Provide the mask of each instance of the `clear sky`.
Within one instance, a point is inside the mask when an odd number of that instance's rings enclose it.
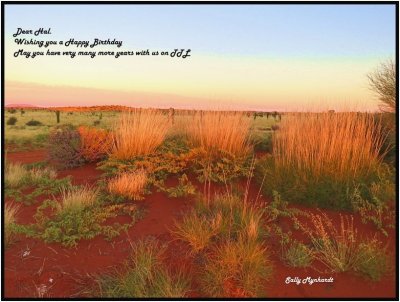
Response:
[[[290,110],[325,107],[338,109],[350,106],[368,110],[377,109],[377,100],[368,88],[366,74],[376,68],[379,62],[395,57],[395,5],[5,5],[5,103],[27,103],[44,106],[114,104],[137,106],[191,108],[226,107],[232,109],[277,110]],[[16,44],[12,35],[20,28],[36,30],[41,27],[51,29],[51,35],[21,35],[17,38],[44,40],[74,40],[115,39],[122,41],[122,47],[104,47],[92,49],[52,46],[51,50],[85,51],[102,50],[124,51],[131,50],[170,51],[176,48],[191,49],[191,56],[185,59],[166,56],[127,56],[116,59],[112,57],[52,57],[46,56],[33,58],[13,57],[14,52],[20,49],[27,51],[46,51],[48,49]]]

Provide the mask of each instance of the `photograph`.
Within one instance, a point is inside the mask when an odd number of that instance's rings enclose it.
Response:
[[[2,204],[2,300],[242,300],[399,300],[398,186],[398,110],[399,2],[237,1],[117,1],[2,1]]]

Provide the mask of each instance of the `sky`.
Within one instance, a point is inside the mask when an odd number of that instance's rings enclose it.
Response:
[[[20,103],[47,106],[125,105],[136,107],[148,107],[200,109],[276,110],[280,111],[311,110],[317,108],[343,110],[356,108],[360,110],[375,110],[379,107],[376,97],[369,89],[366,75],[384,61],[395,57],[395,5],[169,5],[7,5],[5,11],[5,104]],[[17,45],[15,39],[66,42],[71,39],[93,43],[94,39],[122,41],[122,46],[102,46],[79,48],[75,45],[52,45],[47,48],[36,45]],[[151,53],[157,51],[160,55],[138,56],[75,56],[48,56],[46,51],[113,51],[115,52],[147,50]],[[23,34],[13,37],[19,28],[35,32],[38,28],[51,29],[49,35]],[[190,49],[190,56],[183,59],[168,55],[175,49]],[[34,58],[13,55],[21,49],[25,52],[44,52]]]

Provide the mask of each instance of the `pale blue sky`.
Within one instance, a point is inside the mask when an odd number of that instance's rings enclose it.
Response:
[[[89,5],[6,5],[5,15],[6,37],[19,27],[26,28],[52,27],[53,38],[115,38],[123,40],[125,47],[180,48],[191,48],[193,53],[224,55],[239,55],[285,57],[328,57],[393,56],[395,52],[395,5],[389,5]]]
[[[5,5],[5,63],[6,101],[10,103],[29,102],[36,105],[115,104],[138,106],[190,107],[235,106],[242,108],[285,110],[323,105],[333,109],[361,103],[363,109],[374,110],[378,108],[376,96],[369,90],[366,75],[384,61],[395,57],[395,5],[202,5],[56,5]],[[115,38],[123,41],[122,49],[103,46],[95,49],[121,51],[146,49],[172,52],[175,48],[191,49],[191,57],[186,59],[157,56],[98,57],[94,58],[80,56],[75,58],[43,56],[32,59],[14,56],[14,52],[20,49],[38,51],[38,47],[29,45],[17,46],[12,35],[19,27],[26,29],[51,28],[52,35],[35,37],[31,35],[21,36],[28,39],[65,40],[72,38],[83,40]],[[56,46],[52,50],[91,50],[81,48]]]

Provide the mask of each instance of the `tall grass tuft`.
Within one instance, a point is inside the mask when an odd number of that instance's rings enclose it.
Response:
[[[347,113],[300,113],[289,115],[281,122],[280,129],[273,138],[273,154],[277,168],[294,170],[317,179],[328,175],[336,179],[345,180],[354,179],[375,169],[377,165],[383,160],[380,151],[385,138],[380,135],[380,124],[375,123],[372,114],[349,112]]]
[[[265,296],[264,285],[271,275],[272,271],[272,264],[268,258],[267,250],[259,242],[251,240],[245,240],[241,237],[236,241],[228,241],[214,248],[205,266],[204,271],[200,274],[201,288],[206,294],[213,297],[260,297]]]
[[[248,153],[250,150],[249,132],[251,124],[251,120],[242,113],[236,112],[208,111],[196,113],[192,121],[188,122],[187,129],[188,137],[194,146],[203,148],[209,155],[212,155],[219,151],[223,151],[236,156],[242,156]]]
[[[80,151],[85,160],[91,162],[99,160],[109,153],[112,145],[112,141],[110,133],[106,130],[89,127],[81,126],[77,129],[79,133],[81,140],[81,149]]]
[[[13,227],[15,224],[17,211],[18,213],[19,206],[14,205],[6,204],[4,210],[4,226],[5,246],[8,246],[13,241],[14,231]]]
[[[140,200],[144,191],[148,178],[147,172],[143,170],[139,170],[134,172],[129,172],[123,173],[109,180],[108,185],[108,189],[111,193],[123,196],[130,198],[134,200]]]
[[[175,298],[182,298],[187,294],[189,287],[189,282],[181,273],[173,274],[164,267],[162,260],[165,248],[153,240],[140,240],[132,245],[132,253],[130,259],[125,265],[125,269],[122,273],[119,268],[115,274],[108,275],[104,275],[98,278],[97,282],[99,286],[100,297],[119,298]]]
[[[84,208],[92,206],[97,200],[98,196],[98,191],[94,189],[87,186],[82,187],[66,188],[62,188],[61,193],[61,201],[57,207],[57,212],[60,213],[67,211],[76,211],[83,210]]]
[[[26,167],[18,163],[15,163],[7,162],[5,166],[5,186],[9,188],[16,188],[23,184],[28,178],[29,180],[29,172],[26,168]]]
[[[128,160],[138,156],[148,155],[154,152],[163,141],[169,128],[168,119],[160,111],[152,110],[135,110],[126,113],[122,113],[119,121],[115,124],[112,136],[113,138],[113,145],[111,149],[111,157],[120,160]]]
[[[380,181],[380,174],[385,165],[382,161],[385,151],[383,146],[386,136],[382,130],[381,123],[372,114],[364,113],[348,112],[344,113],[298,113],[286,115],[280,125],[280,129],[273,134],[273,149],[272,156],[266,156],[259,166],[259,179],[266,178],[263,186],[265,194],[270,195],[274,190],[279,191],[286,200],[319,207],[352,210],[351,201],[348,194],[363,183],[363,196],[367,197],[371,195],[370,188],[372,183]]]

